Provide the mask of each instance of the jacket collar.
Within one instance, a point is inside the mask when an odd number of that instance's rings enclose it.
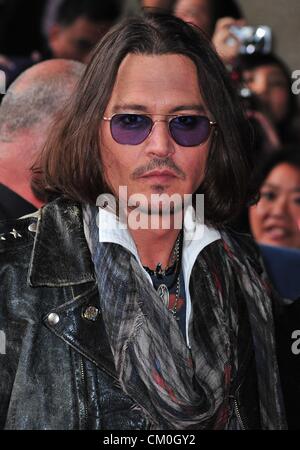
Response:
[[[60,198],[43,207],[39,212],[38,219],[33,218],[33,224],[36,223],[35,237],[28,275],[28,281],[31,287],[43,286],[54,287],[76,285],[95,281],[94,270],[86,240],[84,235],[82,215],[82,209],[80,204],[61,198]]]

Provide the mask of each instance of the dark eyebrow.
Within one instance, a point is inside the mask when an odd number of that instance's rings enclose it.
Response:
[[[118,112],[121,111],[127,110],[132,111],[137,111],[146,113],[150,111],[148,109],[146,106],[139,104],[127,104],[123,103],[125,104],[119,104],[115,105],[112,109],[113,114]],[[177,106],[170,111],[170,114],[177,113],[175,112],[188,110],[189,111],[194,111],[202,113],[205,113],[206,111],[203,105],[197,104],[191,104],[189,105],[181,105]]]
[[[171,110],[171,114],[172,113],[180,111],[189,110],[198,112],[202,113],[206,112],[206,110],[204,106],[199,104],[191,104],[189,105],[180,105]]]
[[[115,113],[123,110],[130,110],[143,112],[147,112],[147,108],[145,106],[138,104],[127,104],[123,103],[125,104],[119,104],[115,105],[112,109],[112,112]]]

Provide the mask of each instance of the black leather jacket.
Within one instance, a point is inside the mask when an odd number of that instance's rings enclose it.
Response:
[[[89,250],[84,235],[81,209],[79,205],[61,199],[51,203],[43,209],[42,220],[38,221],[36,215],[8,223],[0,236],[0,329],[6,333],[6,353],[0,356],[0,429],[148,429],[151,425],[133,400],[123,393],[117,380],[110,348],[107,341],[99,307],[98,292]],[[232,411],[241,428],[260,428],[259,402],[257,397],[256,372],[253,354],[253,346],[246,310],[243,306],[239,312],[240,332],[238,340],[239,372],[232,386]]]

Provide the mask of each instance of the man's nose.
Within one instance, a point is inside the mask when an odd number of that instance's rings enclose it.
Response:
[[[160,120],[162,121],[155,121],[153,125],[152,129],[146,141],[147,143],[146,150],[149,155],[154,156],[161,157],[163,158],[169,156],[175,152],[175,143],[173,139],[170,134],[168,125],[167,121]]]

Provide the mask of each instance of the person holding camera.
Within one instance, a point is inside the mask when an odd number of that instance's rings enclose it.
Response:
[[[234,0],[227,1],[217,0],[176,0],[173,7],[173,11],[176,16],[187,22],[197,26],[210,37],[219,55],[225,64],[232,64],[236,58],[239,52],[240,42],[238,38],[231,32],[231,27],[241,27],[246,24],[240,9]]]
[[[280,139],[282,146],[300,145],[300,136],[298,124],[299,118],[299,110],[297,102],[297,98],[292,91],[292,84],[291,71],[282,60],[272,53],[264,54],[258,52],[251,55],[240,55],[237,61],[237,70],[240,75],[241,83],[248,88],[251,92],[256,105],[256,109],[264,113],[274,125]]]

